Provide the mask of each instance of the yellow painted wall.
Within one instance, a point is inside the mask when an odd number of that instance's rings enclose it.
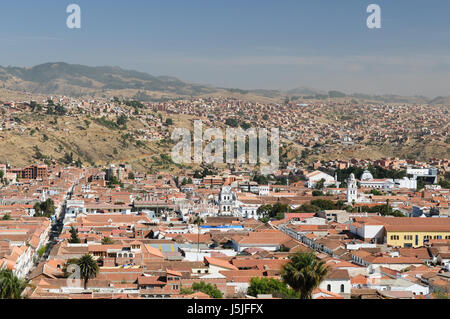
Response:
[[[404,247],[404,243],[408,243],[412,244],[412,247],[420,247],[424,246],[424,242],[425,236],[432,236],[428,239],[436,239],[435,235],[436,236],[441,236],[441,239],[450,239],[450,231],[445,232],[387,232],[387,245],[392,246],[400,247]],[[398,240],[391,239],[391,236],[398,236]],[[412,239],[405,239],[404,235],[405,236],[409,236],[407,235],[412,236]],[[418,241],[416,246],[416,235],[418,235]]]

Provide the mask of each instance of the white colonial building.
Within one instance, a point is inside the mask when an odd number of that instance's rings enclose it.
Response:
[[[260,185],[259,188],[259,196],[269,196],[270,190],[270,186],[268,185]]]
[[[219,195],[219,215],[234,216],[235,216],[237,212],[237,208],[238,208],[236,204],[237,199],[236,195],[232,192],[231,186],[223,186]]]
[[[231,186],[223,186],[219,195],[219,215],[228,216],[259,219],[259,218],[264,217],[257,213],[258,209],[262,204],[262,201],[255,196],[255,198],[246,198],[244,197],[239,199],[236,195],[232,190]]]
[[[334,185],[338,186],[337,178],[323,172],[317,170],[313,172],[306,175],[307,181],[307,187],[310,188],[314,188],[317,184],[319,182],[324,179],[324,186],[326,187],[334,184]]]
[[[360,182],[361,187],[388,190],[404,188],[411,189],[417,189],[417,179],[405,177],[401,179],[388,179],[390,178],[382,179],[374,179],[372,174],[367,170],[365,170],[359,182]]]

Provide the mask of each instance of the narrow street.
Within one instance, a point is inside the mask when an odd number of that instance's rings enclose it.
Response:
[[[71,199],[75,186],[78,186],[79,180],[74,183],[71,189],[67,194],[66,198],[61,206],[61,210],[57,219],[53,222],[50,230],[48,239],[46,245],[46,250],[42,256],[36,260],[34,267],[29,271],[31,272],[41,262],[47,260],[53,247],[58,243],[58,239],[63,229],[66,209],[67,201]]]

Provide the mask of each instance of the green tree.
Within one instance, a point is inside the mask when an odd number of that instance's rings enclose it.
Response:
[[[381,193],[380,191],[376,189],[373,189],[369,192],[373,195],[379,196],[382,195],[382,191]]]
[[[71,164],[74,160],[72,151],[69,155],[69,153],[65,153],[64,157],[62,158],[64,159],[62,159],[65,164]]]
[[[64,107],[59,104],[55,106],[55,113],[60,116],[61,116],[65,115],[67,111],[66,110]]]
[[[267,185],[269,181],[268,177],[267,177],[263,175],[259,175],[257,174],[253,177],[253,181],[258,183],[260,185]]]
[[[105,245],[110,245],[114,244],[114,240],[112,238],[108,237],[104,237],[101,241],[102,244]]]
[[[128,121],[128,117],[125,115],[123,114],[117,118],[117,125],[120,126],[121,126],[125,127]]]
[[[97,262],[93,259],[91,255],[87,254],[85,255],[84,255],[78,260],[77,264],[80,268],[80,273],[81,277],[84,281],[84,288],[86,291],[88,281],[96,277],[99,271],[99,268]]]
[[[199,178],[203,178],[205,176],[203,176],[201,171],[195,171],[194,174],[194,178],[199,179]]]
[[[319,190],[323,189],[325,181],[325,179],[322,179],[316,183],[315,189]]]
[[[328,268],[326,267],[325,262],[317,259],[314,253],[310,252],[305,253],[303,252],[299,252],[289,257],[290,261],[283,267],[281,276],[284,282],[289,285],[293,289],[300,294],[300,299],[311,299],[312,292],[325,278],[328,272]]]
[[[251,296],[257,297],[258,294],[271,294],[274,298],[290,299],[297,298],[297,299],[301,296],[286,284],[286,283],[274,278],[259,278],[255,277],[250,280],[250,285],[248,289],[247,294]]]
[[[54,203],[52,199],[48,199],[44,202],[36,203],[33,208],[34,208],[35,212],[35,217],[45,217],[49,218],[55,214],[55,208]]]
[[[195,293],[193,292],[195,291],[190,288],[180,288],[180,294],[185,295],[189,295]]]
[[[240,125],[242,129],[246,130],[250,128],[251,128],[251,124],[250,124],[246,122],[242,122]]]
[[[225,124],[231,127],[237,128],[239,126],[239,122],[236,119],[232,118],[228,118],[227,120],[226,118]]]
[[[223,296],[222,292],[218,289],[216,285],[208,284],[204,283],[206,282],[201,281],[200,283],[194,283],[192,286],[192,290],[195,291],[200,291],[208,295],[212,298],[219,299],[223,298]]]
[[[279,220],[283,219],[285,217],[285,213],[290,212],[290,207],[286,204],[277,203],[273,205],[268,204],[260,206],[257,211],[257,214],[262,215],[263,220],[271,219],[273,218]]]
[[[9,213],[5,213],[7,214],[3,215],[1,220],[6,221],[11,219],[11,218]]]
[[[72,226],[70,231],[71,235],[71,240],[70,238],[69,243],[81,243],[80,239],[79,239],[77,230]]]
[[[442,187],[440,188],[449,189],[450,189],[450,181],[448,180],[440,180],[438,184]]]
[[[323,210],[329,210],[336,209],[340,209],[343,204],[342,200],[340,203],[339,201],[335,203],[333,201],[325,199],[317,199],[311,201],[311,205],[318,207]]]
[[[45,246],[40,247],[37,252],[39,257],[41,258],[44,254],[47,249],[47,245],[43,245]]]
[[[25,289],[28,285],[28,281],[19,278],[9,269],[4,269],[0,271],[0,299],[22,299],[22,294]]]
[[[75,162],[75,166],[78,168],[82,168],[83,163],[82,162],[80,158],[77,158],[79,159]]]
[[[120,184],[120,182],[116,176],[112,176],[110,180],[110,183],[114,185],[116,185]]]

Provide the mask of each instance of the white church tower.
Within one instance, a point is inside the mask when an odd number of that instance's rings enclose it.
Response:
[[[236,197],[232,191],[231,187],[229,186],[223,186],[219,195],[219,214],[222,215],[231,215],[233,214],[233,210],[236,199]]]
[[[357,184],[357,182],[353,173],[352,172],[348,180],[347,181],[347,202],[348,204],[352,204],[354,202],[352,201],[357,202],[358,195],[357,194],[358,189]]]

